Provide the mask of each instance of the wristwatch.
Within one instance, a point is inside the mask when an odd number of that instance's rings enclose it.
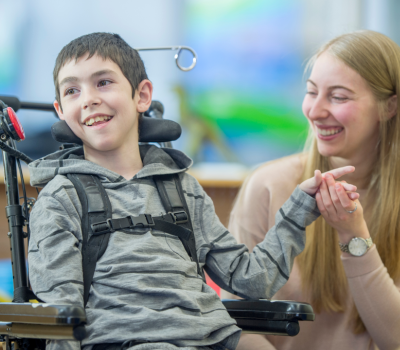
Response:
[[[354,256],[355,256],[359,257],[364,255],[372,245],[373,244],[372,239],[371,237],[367,239],[365,239],[360,237],[356,237],[352,239],[351,239],[349,243],[345,244],[339,243],[340,248],[342,252],[347,252]]]

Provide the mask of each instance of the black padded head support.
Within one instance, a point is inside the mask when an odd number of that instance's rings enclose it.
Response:
[[[70,143],[82,145],[82,140],[75,135],[70,128],[66,123],[64,120],[60,120],[52,125],[51,130],[51,132],[53,139],[61,143]]]
[[[139,126],[139,142],[167,142],[176,140],[180,137],[182,130],[179,124],[171,120],[150,118],[151,117],[142,117]],[[61,120],[52,125],[51,130],[52,137],[57,141],[61,143],[72,143],[82,145],[82,140],[80,139],[74,134],[65,121]]]

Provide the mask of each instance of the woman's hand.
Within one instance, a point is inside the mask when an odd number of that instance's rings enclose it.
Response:
[[[315,195],[319,188],[323,180],[327,174],[331,174],[334,179],[338,178],[349,173],[354,172],[355,168],[352,166],[347,166],[338,168],[325,173],[321,174],[320,170],[315,170],[314,177],[304,181],[299,186],[300,189],[310,195]],[[343,182],[343,186],[348,193],[349,198],[354,200],[359,198],[359,194],[353,192],[357,190],[356,186]]]
[[[357,199],[353,201],[349,198],[343,183],[335,182],[333,176],[327,173],[321,183],[320,188],[316,195],[316,199],[319,210],[324,218],[338,233],[340,242],[346,244],[354,237],[370,238],[370,235],[366,223],[363,216],[363,209],[360,203]],[[356,206],[357,206],[357,210],[353,211]]]

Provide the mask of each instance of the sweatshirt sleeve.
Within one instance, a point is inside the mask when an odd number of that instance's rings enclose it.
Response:
[[[209,241],[208,247],[209,251],[206,257],[206,271],[214,281],[222,288],[241,297],[254,299],[271,298],[287,281],[293,265],[294,258],[304,249],[305,241],[305,227],[312,223],[320,214],[317,208],[315,199],[305,193],[297,187],[292,195],[276,214],[275,223],[262,242],[255,246],[251,254],[245,245],[237,243],[231,234],[225,229],[216,216],[211,199],[204,193],[203,230]]]
[[[83,282],[82,271],[80,218],[71,201],[66,188],[61,188],[55,193],[49,193],[46,188],[40,195],[39,199],[32,210],[30,223],[31,233],[28,252],[29,270],[29,275],[32,288],[37,297],[47,303],[83,306]],[[80,343],[76,341],[49,341],[46,348],[54,350],[59,349],[76,350],[80,349]]]
[[[400,315],[400,287],[394,283],[383,264],[375,245],[373,245],[365,255],[361,257],[342,257],[343,264],[348,280],[350,291],[359,313],[366,327],[369,334],[379,349],[400,349]]]

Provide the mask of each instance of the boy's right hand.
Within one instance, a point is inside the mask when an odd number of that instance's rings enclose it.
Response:
[[[352,166],[346,166],[340,168],[334,169],[322,174],[320,170],[315,170],[314,177],[306,180],[299,185],[299,188],[303,191],[312,196],[314,196],[318,190],[326,174],[331,174],[334,179],[338,179],[342,176],[352,172],[356,169]],[[359,194],[354,191],[358,190],[356,186],[348,184],[343,180],[342,184],[350,199],[354,200],[359,198]]]

